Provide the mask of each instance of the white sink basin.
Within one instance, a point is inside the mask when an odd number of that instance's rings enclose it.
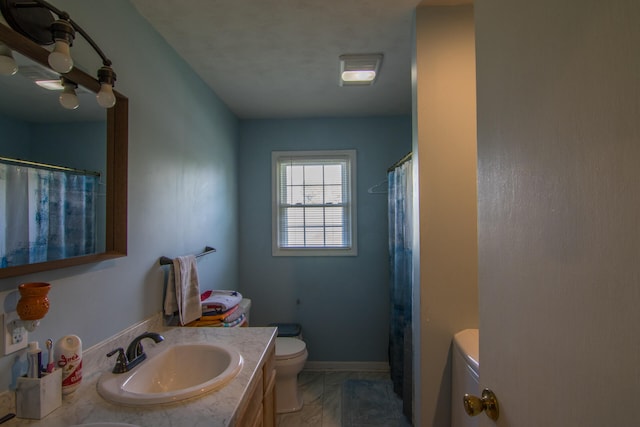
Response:
[[[172,402],[198,396],[222,387],[235,377],[242,367],[243,360],[239,352],[232,348],[209,344],[200,343],[196,344],[186,344],[168,345],[166,349],[156,355],[152,356],[129,372],[120,374],[104,373],[98,381],[97,390],[102,397],[111,402],[135,406]]]

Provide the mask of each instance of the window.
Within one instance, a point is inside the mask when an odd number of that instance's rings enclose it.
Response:
[[[357,255],[355,190],[356,162],[355,150],[344,150],[340,151],[316,151],[272,152],[273,191],[273,256],[322,256]]]

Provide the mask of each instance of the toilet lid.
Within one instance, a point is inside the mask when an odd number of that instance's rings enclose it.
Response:
[[[286,337],[277,337],[276,340],[276,358],[289,358],[294,357],[301,353],[305,351],[306,347],[305,342],[299,339]]]

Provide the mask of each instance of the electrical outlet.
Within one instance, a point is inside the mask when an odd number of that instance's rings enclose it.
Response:
[[[24,337],[22,336],[27,333],[26,332],[25,328],[21,326],[15,326],[13,329],[11,344],[11,345],[15,345],[20,343],[22,342]]]
[[[3,350],[3,354],[7,355],[27,347],[28,339],[28,333],[24,327],[13,328],[13,320],[20,320],[17,312],[13,311],[2,314],[2,324],[4,328]]]

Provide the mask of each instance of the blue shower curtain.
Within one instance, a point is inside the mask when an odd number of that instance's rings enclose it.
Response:
[[[96,212],[98,177],[93,175],[87,175],[0,163],[0,253],[0,268],[47,261],[95,253],[97,248]]]
[[[390,271],[390,297],[391,305],[389,351],[390,371],[395,391],[403,400],[403,411],[408,418],[412,420],[412,396],[413,392],[412,369],[412,237],[413,230],[412,203],[413,194],[412,187],[412,161],[410,154],[388,171],[388,200]]]

